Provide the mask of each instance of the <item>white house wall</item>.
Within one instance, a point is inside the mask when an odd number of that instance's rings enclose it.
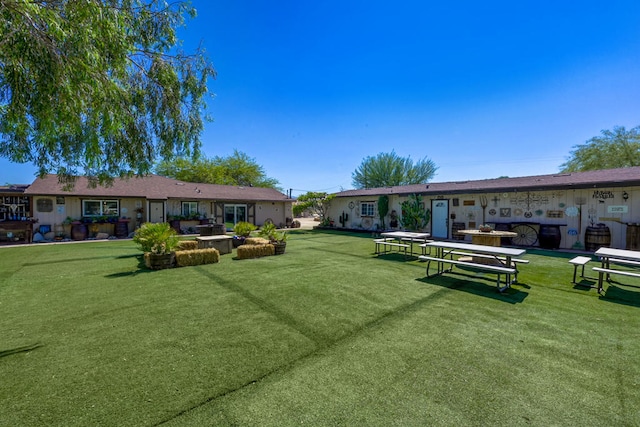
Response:
[[[483,223],[496,224],[529,223],[547,225],[558,225],[561,232],[560,248],[571,249],[579,249],[584,244],[587,228],[601,223],[609,228],[611,235],[611,246],[617,248],[625,248],[628,228],[627,224],[640,224],[640,187],[608,188],[571,190],[523,191],[478,194],[432,195],[422,195],[425,206],[429,209],[433,200],[444,199],[449,201],[449,237],[451,237],[453,223],[464,223],[464,228],[476,228]],[[377,213],[377,205],[378,195],[368,197],[337,197],[332,201],[328,214],[337,228],[358,229],[376,231],[383,229]],[[407,200],[407,196],[389,195],[389,212],[395,209],[400,217],[402,201]],[[361,202],[375,202],[375,217],[362,217],[359,206]],[[347,214],[348,219],[343,225],[339,220],[342,214]],[[389,228],[389,214],[385,219],[385,227]],[[430,222],[425,231],[430,231]]]

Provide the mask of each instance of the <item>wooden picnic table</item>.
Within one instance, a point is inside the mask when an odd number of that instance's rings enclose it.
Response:
[[[633,271],[640,267],[640,251],[626,250],[605,247],[601,247],[594,253],[601,258],[601,267],[593,267],[593,270],[599,273],[598,282],[598,292],[601,293],[603,289],[604,274],[606,274],[606,280],[611,281],[610,275],[615,274],[640,278],[640,271]],[[624,270],[617,267],[622,266],[628,267]]]
[[[427,247],[436,249],[436,256],[419,256],[419,259],[428,261],[426,274],[429,278],[429,271],[431,260],[437,263],[437,276],[451,271],[454,265],[469,267],[482,271],[493,273],[498,275],[496,286],[501,293],[517,280],[518,271],[517,266],[517,262],[528,262],[517,258],[526,253],[526,250],[517,248],[510,248],[454,242],[434,241],[426,244]],[[500,276],[505,274],[505,286],[500,286]],[[492,261],[489,263],[480,260],[480,259]],[[447,270],[445,264],[451,265]],[[454,255],[460,257],[454,259]]]

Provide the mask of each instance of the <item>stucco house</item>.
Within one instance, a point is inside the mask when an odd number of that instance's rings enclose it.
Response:
[[[332,200],[328,213],[335,227],[375,231],[383,228],[378,211],[378,201],[381,195],[389,197],[389,212],[384,219],[385,228],[389,228],[392,214],[401,217],[401,205],[412,194],[421,195],[425,209],[430,209],[431,219],[425,230],[437,239],[471,239],[456,232],[461,229],[475,229],[480,225],[486,223],[499,230],[515,231],[519,236],[508,243],[524,246],[539,246],[547,248],[589,249],[590,240],[600,239],[614,248],[640,249],[640,166],[606,170],[521,177],[435,183],[342,191]],[[398,229],[403,226],[399,220]]]
[[[65,191],[55,174],[37,179],[23,191],[22,197],[30,203],[25,216],[35,219],[39,225],[50,225],[54,232],[68,220],[90,219],[112,235],[114,226],[107,223],[118,221],[121,234],[133,231],[136,225],[143,222],[162,222],[180,218],[187,227],[205,221],[214,221],[229,228],[239,221],[247,221],[259,226],[269,219],[277,225],[287,225],[292,219],[292,199],[274,189],[264,188],[191,183],[154,175],[125,179],[116,179],[112,186],[90,188],[86,178],[80,177],[72,191]]]

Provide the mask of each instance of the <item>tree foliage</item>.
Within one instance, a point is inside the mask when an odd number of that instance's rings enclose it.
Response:
[[[332,201],[335,195],[330,195],[325,192],[308,192],[297,197],[297,202],[293,207],[293,211],[294,215],[299,215],[305,211],[309,211],[316,214],[320,217],[321,222],[325,222],[328,218],[326,215]]]
[[[195,9],[181,1],[169,3],[157,0],[112,0],[54,1],[0,0],[0,155],[18,163],[34,163],[41,175],[53,171],[62,177],[88,175],[94,183],[110,183],[113,177],[148,174],[157,158],[170,158],[177,153],[191,155],[199,152],[208,80],[216,73],[200,49],[190,56],[178,50],[177,28],[184,25],[186,15],[195,17]]]
[[[424,229],[430,221],[431,217],[431,209],[425,209],[422,197],[421,195],[411,194],[407,200],[401,203],[401,211],[402,215],[400,219],[401,224],[405,229],[415,231]]]
[[[393,151],[390,153],[380,153],[375,156],[370,156],[365,158],[360,165],[352,174],[352,183],[355,188],[373,188],[425,183],[432,179],[437,169],[433,161],[425,157],[414,164],[410,157],[404,158],[399,156]]]
[[[571,172],[597,170],[627,167],[636,166],[640,166],[640,126],[631,129],[627,131],[624,126],[617,126],[610,130],[602,130],[601,135],[589,139],[585,144],[574,146],[569,158],[565,163],[560,166],[562,172]]]
[[[385,218],[389,211],[389,197],[386,195],[381,195],[378,199],[378,214],[381,221],[381,225],[384,230],[386,228],[385,223]]]
[[[280,189],[278,180],[266,176],[263,167],[245,153],[234,150],[234,155],[227,157],[216,156],[210,159],[202,157],[192,159],[181,157],[171,160],[165,160],[156,167],[156,174],[188,182],[260,187]]]

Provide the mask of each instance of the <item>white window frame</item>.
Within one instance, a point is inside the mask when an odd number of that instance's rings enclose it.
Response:
[[[196,201],[183,201],[181,204],[181,215],[187,217],[189,217],[195,214],[199,214],[198,207],[198,202]]]
[[[86,199],[82,201],[82,216],[88,217],[107,216],[119,216],[120,208],[119,204],[119,200],[111,199]],[[88,213],[87,207],[87,203],[98,204],[98,213]]]
[[[375,202],[365,201],[361,202],[360,203],[360,209],[361,217],[374,217],[375,215]]]

